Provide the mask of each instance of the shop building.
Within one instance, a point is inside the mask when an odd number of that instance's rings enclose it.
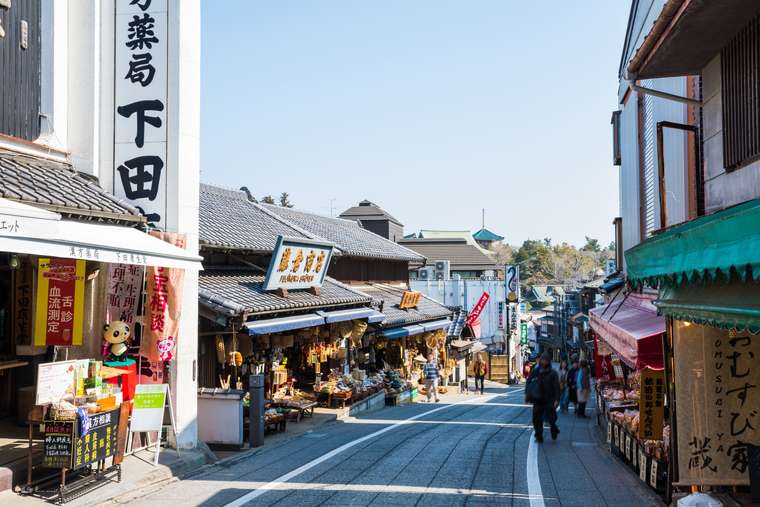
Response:
[[[750,467],[759,443],[757,412],[748,408],[758,406],[757,372],[760,290],[757,280],[760,196],[759,130],[756,124],[758,97],[756,87],[744,85],[758,68],[757,52],[760,5],[743,2],[715,3],[672,0],[649,10],[648,2],[633,2],[629,27],[642,27],[639,38],[629,36],[621,64],[621,87],[668,102],[683,113],[680,121],[658,121],[644,127],[652,130],[658,157],[654,158],[657,178],[650,199],[642,203],[644,221],[637,241],[624,241],[627,290],[617,293],[608,307],[631,305],[630,300],[648,299],[658,315],[657,331],[661,330],[664,377],[668,435],[662,436],[669,463],[665,494],[680,494],[694,489],[731,494],[749,503],[749,484],[758,482]],[[621,196],[636,190],[635,180],[646,180],[645,163],[630,166],[634,178],[621,180]],[[642,329],[645,319],[638,319],[636,349],[643,357],[652,329]],[[645,86],[646,79],[658,84],[672,79],[687,84],[684,90],[664,93],[655,86]],[[633,224],[615,220],[625,239],[628,227],[636,228],[636,214],[630,213]],[[673,163],[662,154],[682,154],[681,163]],[[592,309],[592,327],[599,330],[606,323],[595,320]],[[621,127],[620,147],[630,140]],[[685,137],[667,138],[670,131],[680,132]]]
[[[42,413],[31,410],[40,399],[40,364],[87,358],[94,365],[103,359],[103,326],[115,320],[129,321],[132,341],[127,353],[152,381],[170,384],[177,432],[169,436],[180,448],[196,445],[195,418],[197,272],[201,268],[197,251],[197,192],[199,137],[199,2],[147,2],[140,6],[123,2],[46,2],[32,0],[0,4],[0,66],[3,70],[0,115],[0,239],[2,303],[0,366],[0,426],[13,422],[25,423],[33,412],[35,417],[51,418],[50,405],[85,401],[67,386],[52,399],[46,398]],[[141,73],[134,69],[134,44],[148,45],[146,40],[128,42],[138,28],[132,22],[137,14],[151,22],[151,40]],[[149,311],[143,302],[156,287],[143,281],[157,275],[161,282],[162,302]],[[164,355],[158,351],[156,338],[168,339],[168,328],[145,325],[153,312],[158,320],[171,319],[171,343],[162,343]],[[0,474],[5,480],[8,469],[17,483],[19,469],[11,453],[3,453]],[[42,434],[33,433],[33,464],[46,452]],[[145,124],[133,110],[145,101],[160,105],[147,114]],[[72,291],[72,311],[59,307],[58,292]],[[130,380],[121,379],[120,401],[128,401]],[[111,284],[111,276],[135,278],[134,285]],[[15,438],[16,432],[9,425],[0,438]],[[118,398],[102,389],[97,394],[109,400]],[[147,156],[153,164],[137,167]],[[62,277],[72,286],[58,287]],[[163,284],[164,276],[178,282]]]

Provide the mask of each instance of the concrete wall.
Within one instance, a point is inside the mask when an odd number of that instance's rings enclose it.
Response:
[[[720,55],[718,55],[702,70],[703,88],[704,153],[705,163],[705,211],[709,214],[739,203],[760,197],[760,160],[730,172],[726,171],[723,162],[723,140]]]

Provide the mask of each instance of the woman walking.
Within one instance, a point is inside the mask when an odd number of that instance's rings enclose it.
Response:
[[[569,392],[567,380],[568,376],[568,365],[566,360],[561,360],[558,372],[560,388],[560,408],[561,412],[568,413],[569,397]]]
[[[590,371],[586,359],[581,359],[578,370],[576,386],[577,386],[577,400],[578,400],[576,413],[577,417],[583,418],[587,417],[585,413],[586,405],[590,397]]]
[[[488,368],[487,364],[481,354],[477,354],[476,359],[474,364],[475,382],[475,391],[477,394],[478,387],[478,383],[480,383],[480,394],[483,395],[484,393],[484,381],[486,374],[487,376]]]

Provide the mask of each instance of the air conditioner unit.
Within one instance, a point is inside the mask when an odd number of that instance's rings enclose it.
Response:
[[[450,261],[446,260],[437,260],[433,262],[434,272],[434,278],[437,280],[450,280]]]
[[[434,267],[430,266],[427,266],[422,268],[418,269],[417,274],[417,279],[422,280],[434,280]]]

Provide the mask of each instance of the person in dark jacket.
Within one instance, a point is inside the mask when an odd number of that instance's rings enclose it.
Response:
[[[526,385],[526,401],[533,404],[532,419],[536,443],[543,443],[543,423],[545,419],[550,423],[551,438],[555,441],[560,431],[556,424],[557,418],[556,409],[559,404],[560,393],[559,378],[557,372],[551,367],[551,355],[544,351],[538,363],[533,369]]]
[[[573,404],[576,414],[578,409],[577,388],[577,380],[579,365],[577,356],[572,356],[571,365],[568,371],[567,376],[567,382],[569,402]]]

